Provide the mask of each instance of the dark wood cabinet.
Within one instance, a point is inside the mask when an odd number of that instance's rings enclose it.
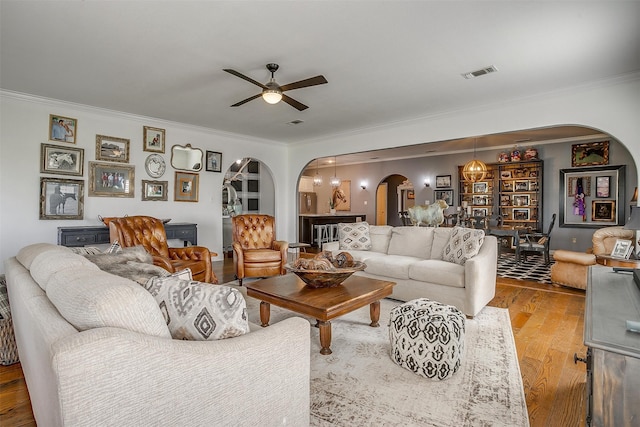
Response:
[[[109,243],[109,228],[103,225],[96,226],[84,226],[58,227],[58,235],[57,244],[69,247],[76,247]],[[197,224],[189,223],[164,223],[167,238],[168,240],[175,239],[183,240],[186,247],[189,243],[192,245],[197,245]]]

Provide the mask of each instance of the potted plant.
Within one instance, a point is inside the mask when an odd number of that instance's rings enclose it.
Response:
[[[335,204],[332,198],[329,199],[330,212],[331,214],[335,214],[336,213]]]

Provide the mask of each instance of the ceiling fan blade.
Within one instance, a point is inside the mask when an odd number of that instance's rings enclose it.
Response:
[[[243,100],[235,104],[231,105],[231,107],[235,107],[240,106],[244,104],[261,96],[261,92],[260,94],[258,94]]]
[[[223,69],[223,71],[227,72],[240,78],[256,85],[264,89],[268,89],[265,85],[254,80],[249,77],[242,74],[232,69]]]
[[[314,77],[306,79],[296,82],[287,84],[280,87],[281,91],[286,91],[296,89],[328,83],[324,76],[320,75]]]
[[[302,111],[308,108],[310,108],[309,107],[303,104],[284,94],[282,94],[282,101],[283,101],[300,111]]]

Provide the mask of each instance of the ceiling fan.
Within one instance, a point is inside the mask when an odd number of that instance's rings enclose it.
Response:
[[[262,88],[262,92],[230,106],[235,107],[240,106],[252,100],[262,96],[266,103],[275,104],[282,100],[293,107],[301,111],[305,110],[309,107],[284,94],[282,92],[328,83],[324,76],[320,75],[292,83],[280,86],[275,80],[274,74],[279,68],[278,64],[270,63],[265,66],[271,73],[271,78],[269,82],[265,84],[260,83],[232,69],[223,69],[225,71]]]

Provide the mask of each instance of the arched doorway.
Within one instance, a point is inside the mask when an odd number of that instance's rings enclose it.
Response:
[[[394,174],[388,176],[382,181],[378,185],[376,193],[376,224],[380,225],[403,226],[402,220],[399,213],[415,205],[415,199],[413,196],[413,186],[407,184],[408,180],[404,175]]]

